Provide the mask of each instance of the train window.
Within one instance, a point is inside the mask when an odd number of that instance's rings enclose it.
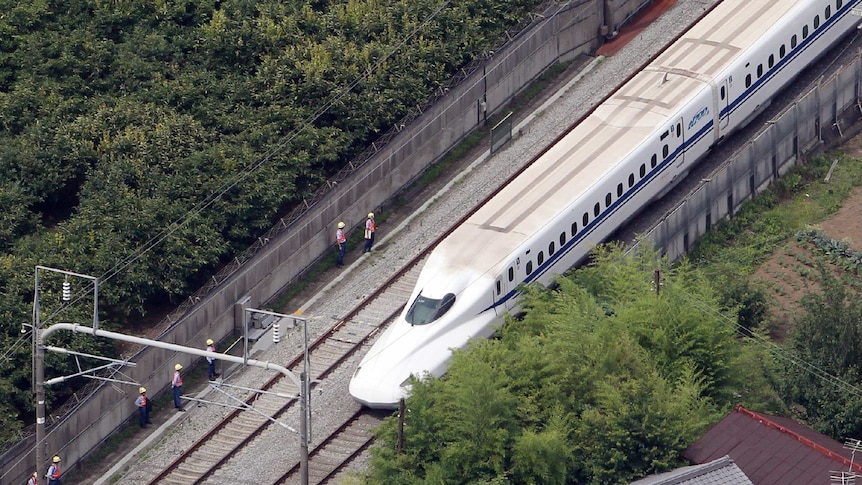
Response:
[[[496,283],[496,293],[498,297],[501,293],[502,286],[500,280],[497,280]]]
[[[582,221],[585,228],[588,225],[589,221],[589,217],[588,213],[585,212],[583,215]]]
[[[553,241],[549,243],[548,251],[549,255],[549,256],[553,254],[555,249],[555,244]]]
[[[526,265],[526,273],[527,275],[531,274],[533,269],[533,265],[532,261],[528,261]]]
[[[621,197],[623,193],[624,190],[623,185],[622,183],[619,183],[617,187],[617,197]]]
[[[786,45],[784,44],[782,44],[779,50],[779,57],[781,58],[785,57],[786,53]]]
[[[746,77],[746,82],[745,80],[746,88],[747,88],[751,86],[751,74],[747,74]]]
[[[451,293],[446,294],[440,299],[434,299],[426,297],[420,293],[405,315],[405,320],[413,325],[419,325],[428,324],[438,319],[442,316],[454,305],[455,299],[455,295]]]
[[[600,204],[598,203],[597,202],[594,206],[594,216],[598,216],[600,212]]]
[[[651,158],[651,168],[655,168],[657,164],[657,155],[655,154],[653,154]]]
[[[836,10],[839,10],[843,5],[843,0],[836,0]]]
[[[665,158],[668,156],[669,152],[669,147],[668,145],[664,145],[662,151],[664,159]]]
[[[757,77],[760,78],[763,74],[763,66],[762,64],[758,64],[757,71]]]
[[[661,139],[662,141],[669,136],[669,132],[667,129],[665,132],[664,131],[660,137],[660,141]]]
[[[544,259],[544,255],[542,251],[540,251],[537,256],[537,264],[540,265],[543,263]]]
[[[610,206],[612,201],[612,194],[607,192],[605,200],[605,204],[606,208]]]
[[[571,237],[574,237],[577,233],[577,223],[572,223],[571,228]]]
[[[514,271],[513,267],[509,267],[508,270],[508,281],[511,282],[514,280]]]
[[[561,232],[560,235],[559,239],[561,247],[564,245],[565,245],[566,239],[566,234],[565,232]],[[573,230],[574,232],[574,227],[575,225],[573,223]]]
[[[770,54],[769,58],[768,59],[768,68],[770,68],[771,69],[774,65],[774,54]]]
[[[831,17],[831,6],[827,6],[824,13],[824,18],[828,19],[829,18]]]
[[[676,128],[676,136],[679,137],[680,137],[682,133],[682,129],[681,128],[682,124],[681,123],[677,123]]]
[[[794,33],[791,38],[791,49],[794,49],[797,45],[797,37]]]
[[[817,14],[814,18],[813,24],[813,28],[816,29],[819,27],[820,23],[820,16],[818,15]]]
[[[809,33],[809,28],[807,24],[803,27],[802,32],[802,38],[804,39],[808,37]]]
[[[725,86],[721,86],[720,91],[720,99],[723,100],[725,99],[726,95],[726,90]]]
[[[629,188],[633,187],[634,185],[634,174],[630,174],[628,180],[628,184]]]
[[[645,164],[641,164],[639,171],[639,174],[641,178],[643,178],[646,172],[646,169]]]

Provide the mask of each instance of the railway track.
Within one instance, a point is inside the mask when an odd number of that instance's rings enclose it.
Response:
[[[206,434],[148,483],[184,485],[203,482],[266,429],[275,424],[297,406],[299,391],[291,380],[279,374],[266,382],[260,389],[265,392],[254,392],[242,402],[220,423]],[[337,323],[309,346],[309,377],[312,382],[321,382],[346,359],[362,348],[363,344],[387,323],[398,315],[409,297],[425,259],[424,253],[410,261],[382,286],[364,300],[342,320]],[[299,355],[286,366],[297,375],[303,371],[303,355]]]
[[[264,431],[297,406],[298,400],[290,396],[299,395],[299,390],[285,377],[279,374],[260,386],[264,393],[253,393],[220,423],[206,434],[147,484],[176,484],[203,483]],[[345,317],[309,346],[309,377],[312,382],[321,382],[345,360],[356,352],[391,320],[398,315],[409,297],[425,258],[435,246],[490,198],[490,194],[428,244],[425,250],[409,261],[383,285],[359,304]],[[380,413],[362,409],[340,425],[333,433],[311,449],[309,455],[309,483],[325,483],[330,480],[373,441],[371,431],[382,419]],[[286,466],[286,471],[275,483],[298,483],[299,462]],[[298,355],[286,366],[298,375],[302,370],[302,355]],[[570,130],[566,130],[534,156],[533,161],[558,142]],[[530,165],[531,161],[511,175],[500,187],[509,183]],[[570,129],[580,123],[579,119],[570,125]],[[657,54],[644,62],[644,66],[655,58]],[[620,83],[627,82],[634,73]]]
[[[323,440],[309,452],[308,476],[310,485],[321,485],[337,478],[339,474],[344,468],[348,464],[371,444],[373,440],[372,430],[378,426],[389,413],[388,411],[371,410],[364,408],[359,410],[349,419]],[[300,464],[298,462],[274,482],[277,484],[293,484],[300,483]]]

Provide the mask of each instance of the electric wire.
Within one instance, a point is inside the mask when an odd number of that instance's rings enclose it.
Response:
[[[102,274],[99,280],[105,282],[115,277],[192,220],[220,199],[232,189],[266,165],[272,158],[286,149],[293,140],[307,129],[334,105],[345,97],[356,87],[374,74],[381,72],[381,67],[398,52],[403,48],[446,8],[453,0],[443,0],[416,26],[371,67],[355,78],[346,86],[332,95],[328,101],[318,107],[309,115],[290,133],[284,136],[252,164],[231,177],[212,193],[189,210],[180,218],[172,222],[162,231],[141,245],[131,254],[123,258]],[[76,292],[72,301],[60,307],[43,320],[43,324],[50,322],[59,314],[87,293],[86,289]],[[11,354],[11,350],[4,353],[0,361],[7,361]],[[24,336],[20,336],[13,347],[17,345],[23,340]]]
[[[381,67],[419,33],[450,4],[453,0],[443,0],[410,32],[397,43],[371,68],[367,69],[346,86],[331,96],[329,100],[315,110],[303,120],[299,124],[293,131],[282,138],[251,165],[231,177],[216,190],[189,210],[184,216],[168,224],[167,228],[140,246],[132,253],[116,263],[98,279],[103,282],[109,281],[142,257],[223,197],[226,193],[256,172],[265,165],[276,155],[286,149],[293,140],[307,129],[337,102],[346,96],[353,89],[373,74],[379,73]],[[0,362],[7,363],[15,349],[22,346],[30,332],[22,333],[4,353]],[[43,320],[42,324],[50,322],[64,309],[83,297],[86,291],[81,291],[73,293],[73,299]]]
[[[862,396],[862,387],[854,385],[836,376],[816,365],[808,362],[760,334],[752,332],[737,321],[734,321],[720,312],[715,308],[686,291],[670,280],[662,279],[662,289],[673,291],[695,309],[700,310],[703,314],[711,317],[717,321],[733,326],[774,355],[837,388],[843,389],[856,395]]]

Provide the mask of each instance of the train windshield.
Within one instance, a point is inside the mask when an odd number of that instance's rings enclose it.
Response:
[[[455,301],[455,295],[451,293],[447,294],[441,299],[433,299],[426,297],[420,293],[407,312],[405,317],[407,322],[413,325],[422,325],[431,323],[441,317],[451,308]]]

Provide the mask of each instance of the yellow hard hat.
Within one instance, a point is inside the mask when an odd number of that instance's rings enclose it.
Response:
[[[147,391],[145,387],[140,387],[139,389],[139,393],[145,393]]]
[[[32,476],[34,477],[38,477],[38,472],[34,472]]]
[[[182,369],[184,367],[181,364],[177,363],[174,368],[178,371]]]
[[[373,212],[369,212],[368,214],[368,218],[374,218],[374,214]]]
[[[211,339],[207,339],[206,344],[209,345],[213,345],[214,343],[215,342]]]
[[[339,222],[337,226],[338,226],[339,229],[343,229],[345,227],[345,223],[343,222]]]
[[[61,460],[62,459],[58,456],[56,455],[52,458],[52,462],[55,463],[59,463]]]

